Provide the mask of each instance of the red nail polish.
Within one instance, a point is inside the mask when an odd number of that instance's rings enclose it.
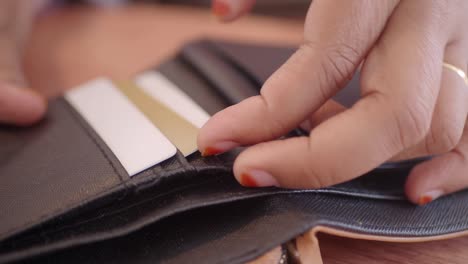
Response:
[[[212,6],[212,10],[213,14],[219,17],[224,17],[230,14],[231,11],[229,5],[221,1],[214,1]]]
[[[222,153],[223,151],[219,149],[211,147],[207,147],[202,153],[202,156],[205,157],[212,156]]]
[[[226,141],[222,142],[219,142],[213,145],[206,148],[202,153],[202,155],[203,157],[216,155],[221,154],[234,148],[238,146],[239,144],[236,143],[231,141]]]
[[[420,198],[418,202],[419,205],[422,206],[427,204],[431,202],[432,202],[433,198],[430,196],[425,195],[421,197]]]
[[[241,182],[240,182],[242,186],[253,188],[258,187],[258,185],[256,181],[254,180],[252,176],[246,173],[245,173],[241,175]]]
[[[429,191],[422,195],[418,201],[418,204],[422,206],[427,204],[442,196],[444,192],[440,190],[431,190],[433,191]]]

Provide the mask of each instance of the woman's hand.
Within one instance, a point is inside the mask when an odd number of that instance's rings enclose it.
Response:
[[[336,0],[313,0],[305,24],[304,42],[294,55],[265,83],[259,96],[250,98],[215,115],[202,129],[198,141],[200,150],[206,155],[221,153],[240,145],[253,145],[236,158],[234,173],[238,181],[245,186],[257,187],[274,185],[289,188],[319,188],[343,182],[364,174],[388,160],[430,155],[438,156],[415,167],[410,174],[406,186],[406,194],[413,203],[424,204],[443,195],[468,187],[468,129],[466,125],[468,109],[468,84],[455,72],[443,66],[443,61],[452,64],[466,72],[468,65],[468,0],[387,0],[383,1],[363,0],[344,1]],[[348,109],[329,99],[342,88],[361,66],[361,100]],[[214,12],[226,20],[231,20],[248,11],[255,1],[249,0],[214,0]],[[300,125],[311,129],[311,136],[280,140],[276,139]]]
[[[46,109],[46,101],[36,92],[27,88],[27,84],[21,69],[22,51],[23,45],[29,32],[34,15],[39,8],[39,1],[23,0],[2,0],[0,3],[0,123],[6,123],[20,125],[28,125],[37,121],[43,116]]]

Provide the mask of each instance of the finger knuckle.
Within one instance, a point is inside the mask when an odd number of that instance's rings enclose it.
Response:
[[[324,69],[327,69],[328,74],[331,79],[334,80],[336,86],[341,87],[346,81],[350,80],[353,74],[356,67],[360,60],[360,54],[358,50],[351,45],[342,43],[338,44],[330,45],[325,49],[324,62]]]
[[[411,103],[405,106],[394,108],[393,113],[394,123],[396,131],[397,131],[398,139],[397,139],[401,149],[406,149],[410,147],[423,140],[429,132],[431,123],[431,111],[421,103],[419,105],[416,101]]]
[[[448,152],[454,149],[459,143],[461,139],[463,132],[463,127],[458,127],[454,122],[450,121],[446,121],[439,124],[437,124],[437,128],[431,128],[431,130],[427,137],[426,142],[426,149],[429,154],[440,154]]]
[[[331,44],[324,44],[310,41],[301,46],[301,49],[308,54],[317,54],[317,51],[320,51],[320,55],[318,56],[319,64],[317,75],[317,79],[319,80],[319,87],[323,87],[322,92],[325,96],[330,93],[330,87],[335,88],[331,90],[335,90],[341,88],[345,83],[351,79],[355,69],[360,60],[360,54],[358,50],[351,45],[343,43]]]

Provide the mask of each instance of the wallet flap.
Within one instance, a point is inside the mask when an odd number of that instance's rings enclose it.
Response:
[[[0,151],[0,205],[1,216],[0,225],[0,241],[17,231],[28,228],[40,221],[55,217],[72,207],[83,203],[89,198],[109,190],[118,185],[128,177],[123,169],[104,145],[98,143],[95,136],[83,127],[84,124],[64,100],[60,99],[50,103],[46,119],[36,126],[28,128],[1,127],[0,132],[0,140],[2,147]]]

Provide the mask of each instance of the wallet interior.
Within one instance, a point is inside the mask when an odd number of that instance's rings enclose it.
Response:
[[[324,225],[351,231],[377,235],[406,237],[439,235],[467,230],[468,196],[465,191],[451,195],[426,207],[417,207],[404,200],[403,185],[412,163],[389,169],[382,167],[350,182],[318,190],[287,190],[275,188],[251,189],[241,187],[233,178],[231,168],[239,149],[216,157],[202,158],[198,152],[185,158],[181,153],[132,177],[128,175],[112,152],[87,122],[62,97],[51,102],[47,118],[35,127],[25,129],[4,126],[0,128],[0,263],[42,257],[36,260],[78,262],[110,261],[114,263],[139,262],[182,262],[199,258],[215,263],[226,262],[240,263],[251,259],[317,225]],[[221,42],[199,41],[188,45],[175,57],[152,70],[159,71],[187,94],[207,112],[213,114],[250,96],[258,94],[261,84],[295,51],[290,48],[253,46]],[[348,107],[359,98],[358,75],[335,98]],[[287,136],[301,136],[303,132],[296,129]],[[115,248],[126,248],[116,252]]]

